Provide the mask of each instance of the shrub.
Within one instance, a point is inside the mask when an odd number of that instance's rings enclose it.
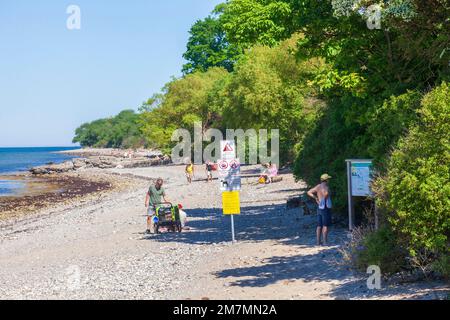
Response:
[[[399,240],[394,233],[387,225],[378,230],[368,234],[362,239],[362,245],[357,252],[356,257],[356,265],[358,269],[365,270],[370,265],[376,265],[380,267],[383,275],[388,275],[400,271],[402,267],[406,265],[406,257],[407,255],[405,251],[399,244]]]
[[[436,272],[447,279],[450,279],[450,255],[448,254],[444,254],[432,264],[432,270]]]
[[[422,250],[437,252],[436,256],[448,254],[448,244],[450,229],[450,92],[448,84],[443,83],[425,96],[423,100],[419,111],[420,119],[417,125],[413,126],[405,137],[401,139],[388,161],[386,175],[377,179],[374,184],[379,206],[387,213],[387,218],[395,230],[407,238],[407,246],[412,257],[416,256]]]

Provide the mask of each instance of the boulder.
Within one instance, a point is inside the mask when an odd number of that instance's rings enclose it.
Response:
[[[33,175],[39,175],[48,174],[50,173],[45,166],[42,166],[38,167],[34,167],[29,170]]]
[[[81,168],[86,167],[87,163],[86,164],[86,159],[81,158],[77,158],[72,161],[73,163],[74,169],[76,170]]]
[[[37,175],[43,174],[60,173],[68,172],[74,170],[74,165],[72,161],[66,161],[66,162],[59,164],[55,164],[36,167],[31,168],[30,171],[32,174]]]

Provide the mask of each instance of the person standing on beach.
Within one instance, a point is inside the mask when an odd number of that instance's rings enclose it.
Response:
[[[186,165],[185,170],[185,172],[187,180],[189,184],[193,182],[192,181],[194,174],[194,166],[191,161]]]
[[[321,183],[307,192],[308,195],[316,201],[318,205],[317,219],[317,228],[316,232],[317,246],[322,244],[321,238],[323,234],[323,244],[327,246],[328,234],[328,229],[331,224],[331,210],[332,206],[331,199],[330,190],[328,182],[331,177],[327,174],[323,174],[321,177]]]
[[[206,166],[205,170],[206,168],[207,182],[208,182],[212,181],[213,177],[212,178],[213,164],[209,161],[206,162]]]
[[[161,198],[165,202],[169,202],[166,196],[165,190],[163,187],[163,178],[158,178],[155,183],[155,185],[150,186],[148,191],[146,195],[145,204],[146,209],[147,207],[147,228],[146,233],[148,234],[154,232],[154,228],[153,218],[156,214],[156,210],[155,206],[162,203]]]

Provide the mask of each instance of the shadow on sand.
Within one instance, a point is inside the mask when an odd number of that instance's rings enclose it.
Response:
[[[387,297],[398,289],[386,285],[380,290],[369,290],[366,283],[368,275],[360,274],[356,275],[347,268],[337,263],[342,258],[338,248],[345,241],[346,233],[345,228],[332,228],[330,236],[330,246],[320,248],[313,253],[301,254],[290,256],[274,256],[260,261],[258,265],[226,269],[213,273],[218,278],[226,278],[230,280],[230,286],[244,287],[264,287],[279,282],[292,281],[301,279],[306,283],[313,281],[336,282],[325,298],[336,299],[358,299]],[[256,242],[266,240],[275,240],[282,244],[291,245],[296,248],[315,246],[315,216],[299,217],[299,210],[287,210],[284,204],[271,205],[243,207],[241,215],[235,216],[236,237],[238,241],[247,241]],[[188,224],[191,230],[180,233],[165,233],[150,237],[153,241],[170,242],[180,242],[192,244],[211,244],[231,241],[230,217],[222,215],[220,208],[200,208],[185,210],[191,219]],[[416,293],[414,299],[431,298],[426,294]],[[407,294],[409,289],[402,287],[402,292]],[[408,293],[415,294],[413,288]]]
[[[248,241],[277,240],[293,238],[299,235],[302,231],[300,223],[299,211],[287,210],[285,204],[275,204],[271,205],[242,207],[241,215],[235,215],[234,218],[236,237],[238,241]],[[188,216],[188,225],[190,229],[181,233],[163,233],[150,238],[154,241],[166,242],[171,241],[188,243],[193,244],[210,244],[231,241],[231,220],[229,216],[224,216],[220,208],[200,208],[196,209],[185,209]]]

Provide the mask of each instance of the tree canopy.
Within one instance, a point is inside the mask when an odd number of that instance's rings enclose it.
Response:
[[[190,31],[190,36],[187,45],[187,50],[182,57],[188,61],[183,67],[182,71],[185,73],[191,73],[195,71],[206,71],[212,67],[221,67],[229,71],[233,71],[233,66],[240,52],[237,46],[231,45],[227,40],[226,34],[223,28],[223,25],[217,17],[213,16],[209,16],[203,20],[198,20],[192,27]]]
[[[130,148],[140,146],[142,145],[143,141],[139,127],[137,123],[139,115],[132,110],[124,110],[114,117],[104,119],[100,119],[89,123],[82,124],[75,132],[74,143],[80,143],[81,146],[86,147],[97,147],[120,148]]]

